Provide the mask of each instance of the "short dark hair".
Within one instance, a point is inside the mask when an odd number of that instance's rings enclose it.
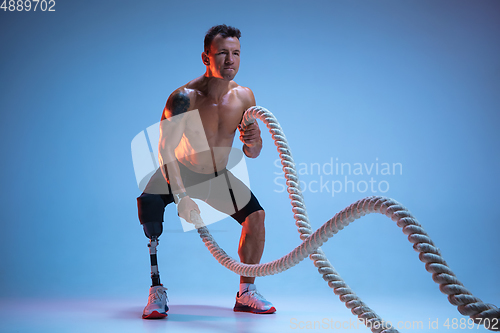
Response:
[[[212,42],[215,37],[219,34],[224,38],[233,37],[240,38],[241,34],[240,30],[234,27],[225,25],[226,24],[221,24],[223,25],[219,25],[211,27],[207,32],[205,36],[204,43],[204,50],[206,54],[208,54]]]

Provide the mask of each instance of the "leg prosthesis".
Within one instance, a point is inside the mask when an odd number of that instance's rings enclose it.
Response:
[[[143,193],[137,199],[139,218],[146,236],[150,239],[150,243],[148,245],[150,254],[152,286],[156,286],[161,285],[157,260],[157,247],[159,243],[159,237],[162,233],[163,229],[163,216],[165,204],[160,194],[153,194]]]

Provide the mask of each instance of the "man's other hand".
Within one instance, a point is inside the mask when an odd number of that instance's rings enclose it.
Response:
[[[238,124],[238,128],[240,132],[240,139],[246,146],[251,147],[258,145],[261,143],[261,132],[259,127],[256,121],[244,127]]]

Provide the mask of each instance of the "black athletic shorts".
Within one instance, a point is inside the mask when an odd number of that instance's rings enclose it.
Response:
[[[251,213],[259,210],[263,210],[257,199],[248,187],[228,170],[225,169],[219,172],[208,174],[201,174],[192,171],[178,161],[180,172],[186,192],[191,198],[195,198],[205,202],[214,208],[232,217],[241,224]],[[175,201],[170,186],[166,181],[160,169],[157,169],[151,178],[140,197],[138,198],[139,202],[149,196],[160,196],[163,201],[163,206],[161,210],[161,205],[138,205],[139,213],[139,218],[141,223],[164,221],[163,216],[165,207]]]

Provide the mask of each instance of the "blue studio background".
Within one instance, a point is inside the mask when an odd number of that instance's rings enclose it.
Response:
[[[259,1],[237,2],[215,1],[56,1],[56,12],[0,12],[0,150],[1,154],[0,297],[145,297],[151,281],[147,240],[137,219],[136,198],[140,193],[135,179],[130,144],[134,136],[159,120],[168,94],[179,86],[204,73],[201,55],[205,30],[222,22],[241,29],[242,63],[235,82],[253,89],[257,102],[275,114],[288,137],[303,183],[305,198],[314,230],[350,203],[369,195],[385,195],[396,199],[409,208],[423,225],[463,284],[486,302],[500,303],[498,279],[500,259],[498,207],[500,123],[500,2],[495,0],[319,1]],[[411,297],[447,303],[399,228],[385,216],[367,216],[347,227],[323,246],[333,265],[359,296],[376,308],[376,300],[394,298],[404,303]],[[169,207],[158,251],[160,272],[172,298],[201,293],[227,295],[231,307],[239,277],[217,264],[194,232],[183,233],[174,207]],[[290,252],[300,242],[276,163],[277,152],[263,126],[264,150],[257,160],[247,160],[251,186],[267,212],[267,240],[263,263]],[[279,275],[257,279],[257,284],[269,300],[280,295],[311,295],[320,298],[336,298],[307,259],[294,268]],[[210,227],[220,246],[236,258],[240,226],[229,218]],[[354,172],[358,162],[364,169]]]

